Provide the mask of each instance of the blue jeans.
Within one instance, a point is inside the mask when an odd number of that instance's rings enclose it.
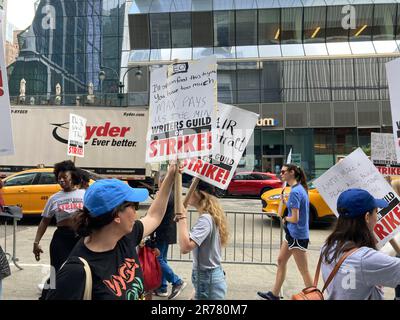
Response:
[[[192,283],[195,289],[195,300],[224,300],[227,290],[227,285],[224,272],[221,267],[217,267],[217,268],[209,270],[202,271],[192,270]]]
[[[160,251],[160,255],[158,257],[162,271],[162,280],[160,290],[162,291],[166,291],[167,289],[167,281],[174,285],[181,283],[182,281],[179,276],[176,275],[168,264],[167,262],[168,244],[167,242],[157,242],[156,246],[159,251]]]

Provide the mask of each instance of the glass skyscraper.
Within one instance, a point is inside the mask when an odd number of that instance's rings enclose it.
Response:
[[[74,104],[78,94],[86,95],[91,83],[95,92],[117,93],[119,79],[123,56],[123,44],[124,24],[126,12],[126,0],[41,0],[38,5],[32,25],[19,35],[20,54],[18,60],[9,68],[10,78],[10,96],[19,96],[20,81],[24,78],[26,82],[26,96],[36,98],[35,104],[47,103],[55,94],[56,85],[60,83],[63,99],[62,104]],[[108,72],[103,84],[99,82],[99,72],[102,67]]]

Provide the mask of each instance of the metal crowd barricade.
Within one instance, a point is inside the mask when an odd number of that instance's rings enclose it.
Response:
[[[21,220],[23,216],[21,208],[16,206],[5,206],[3,212],[0,212],[0,220],[3,224],[4,221],[4,246],[3,248],[5,253],[18,269],[22,270],[23,268],[18,265],[18,259],[16,255],[16,241],[17,225],[17,221]],[[12,254],[7,252],[7,233],[8,221],[12,220],[12,228],[13,232],[12,237],[13,237],[12,244],[13,248],[12,249]]]
[[[282,229],[282,225],[280,222],[278,226],[274,227],[274,222],[272,218],[267,217],[265,213],[260,212],[240,211],[226,211],[229,230],[229,236],[228,245],[223,249],[222,256],[222,263],[229,264],[243,264],[266,265],[277,266],[276,261],[282,241],[283,234]],[[179,244],[169,246],[169,261],[177,261],[192,262],[192,252],[186,255],[181,255],[179,248]],[[198,217],[198,212],[190,209],[188,219],[189,224],[192,228]],[[275,250],[276,255],[273,259],[273,251]]]

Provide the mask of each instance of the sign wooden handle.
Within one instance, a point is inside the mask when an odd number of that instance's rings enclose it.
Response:
[[[175,176],[174,196],[174,203],[175,215],[180,215],[183,213],[182,204],[182,174],[179,172],[180,162],[178,159],[176,166],[177,165]]]
[[[400,248],[396,241],[394,239],[390,239],[392,240],[389,240],[389,242],[392,246],[394,250],[395,250],[398,255],[400,255]]]
[[[187,208],[189,200],[196,189],[200,181],[201,180],[197,177],[193,179],[191,185],[185,198],[183,204],[184,208]]]

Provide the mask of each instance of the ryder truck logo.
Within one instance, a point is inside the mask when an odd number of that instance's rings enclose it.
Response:
[[[112,126],[111,122],[107,122],[103,125],[99,126],[86,126],[86,134],[85,143],[93,146],[110,147],[108,146],[117,147],[137,147],[137,141],[126,138],[127,134],[133,131],[131,127]],[[68,139],[62,137],[68,135],[68,129],[69,122],[59,124],[51,124],[54,128],[52,134],[55,139],[60,142],[64,144],[68,144]]]

